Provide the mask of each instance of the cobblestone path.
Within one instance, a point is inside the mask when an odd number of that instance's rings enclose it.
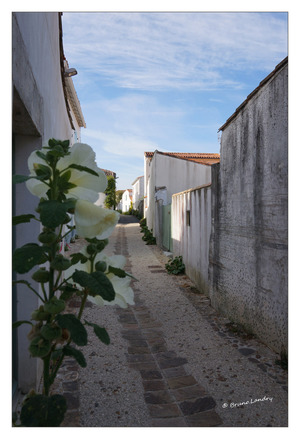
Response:
[[[126,269],[138,279],[131,282],[135,293],[135,305],[124,309],[111,307],[99,308],[92,306],[86,309],[85,318],[105,327],[110,334],[111,342],[109,346],[102,345],[90,332],[88,345],[83,349],[88,365],[86,369],[79,369],[72,359],[66,363],[60,377],[60,385],[68,399],[69,409],[64,426],[122,427],[202,427],[287,426],[287,373],[275,364],[277,356],[260,342],[241,332],[235,332],[230,322],[218,315],[210,306],[209,299],[197,291],[186,276],[169,276],[164,268],[167,257],[155,246],[146,246],[142,240],[138,224],[129,222],[131,218],[126,218],[128,222],[119,224],[110,240],[108,252],[125,255],[128,261]],[[79,241],[74,246],[81,246]]]

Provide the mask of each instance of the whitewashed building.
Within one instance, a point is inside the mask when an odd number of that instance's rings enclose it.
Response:
[[[122,197],[122,202],[121,200],[122,206],[122,212],[127,213],[132,205],[132,189],[126,189],[123,194]]]
[[[136,178],[132,184],[132,197],[133,209],[138,210],[141,202],[143,202],[144,198],[144,176],[139,176],[141,177]]]
[[[157,151],[144,153],[144,177],[145,175],[144,190],[145,195],[144,202],[144,215],[147,221],[148,228],[153,231],[153,235],[156,237],[158,245],[170,250],[172,246],[171,237],[171,213],[170,208],[172,201],[172,195],[180,192],[211,183],[211,165],[220,161],[220,155],[215,153],[169,153],[161,152]],[[162,206],[170,206],[165,208]]]
[[[40,148],[48,143],[49,138],[54,138],[62,140],[70,140],[70,144],[80,140],[80,128],[86,126],[72,80],[71,75],[77,73],[75,69],[70,69],[65,59],[62,41],[62,26],[61,13],[53,12],[17,12],[12,14],[12,137],[13,174],[28,174],[27,159],[32,151]],[[13,332],[13,359],[12,363],[13,395],[17,396],[19,391],[25,393],[38,385],[41,370],[39,361],[30,357],[28,350],[27,327],[23,325]],[[12,317],[13,321],[20,320],[30,320],[31,312],[40,306],[36,297],[25,285],[19,284],[13,288]],[[13,215],[32,213],[34,214],[38,199],[29,192],[24,184],[14,185],[12,197],[13,201]],[[13,227],[13,250],[29,242],[35,242],[40,231],[39,222],[34,221]],[[31,278],[32,273],[22,274],[22,279],[29,281],[33,287],[39,288]],[[19,279],[18,274],[13,274],[14,281]]]

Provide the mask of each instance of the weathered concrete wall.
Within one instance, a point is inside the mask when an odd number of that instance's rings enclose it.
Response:
[[[233,320],[241,323],[277,352],[287,349],[288,325],[287,321],[288,307],[288,293],[287,289],[288,275],[288,140],[288,73],[286,64],[261,87],[223,130],[221,145],[221,164],[212,166],[212,229],[210,251],[210,296],[214,307]]]
[[[208,294],[209,289],[208,278],[209,250],[209,242],[211,227],[211,189],[210,184],[202,187],[189,190],[173,195],[172,200],[172,228],[173,250],[174,256],[182,256],[186,269],[186,273],[195,284],[203,293]]]

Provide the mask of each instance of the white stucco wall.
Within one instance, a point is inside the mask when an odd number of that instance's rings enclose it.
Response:
[[[129,190],[125,190],[122,196],[122,202],[121,200],[122,206],[122,212],[128,212],[131,204],[131,192],[130,194]]]
[[[166,204],[171,204],[173,194],[199,186],[211,183],[211,168],[210,166],[168,156],[155,152],[151,161],[145,164],[146,175],[147,177],[145,183],[147,192],[146,195],[147,209],[145,209],[145,215],[147,220],[147,224],[150,230],[153,229],[154,236],[156,236],[155,225],[155,193],[161,188],[166,188]]]
[[[144,177],[142,176],[137,179],[133,185],[132,183],[132,197],[133,207],[134,209],[138,209],[140,201],[143,200],[144,196]]]
[[[212,228],[210,254],[210,296],[214,307],[229,318],[242,324],[277,352],[287,351],[288,323],[288,158],[288,67],[287,63],[266,82],[238,113],[234,119],[223,129],[221,145],[221,163],[213,167],[212,178]]]
[[[208,276],[209,256],[209,245],[211,226],[211,185],[204,186],[179,193],[172,196],[172,208],[171,212],[173,249],[173,256],[182,256],[186,273],[194,283],[204,294],[208,294],[209,290]]]
[[[61,79],[59,37],[59,20],[58,13],[32,12],[28,13],[13,13],[13,82],[31,117],[34,121],[40,119],[48,122],[43,124],[43,129],[40,133],[44,142],[47,142],[50,137],[61,139],[70,139],[72,131],[67,113]],[[41,111],[35,108],[32,103],[34,97],[33,78],[35,85],[39,93],[42,100],[42,113],[36,114],[35,110]]]
[[[66,108],[61,77],[59,37],[59,18],[58,13],[28,13],[13,13],[12,18],[12,78],[14,107],[13,116],[13,132],[14,136],[13,155],[13,172],[17,174],[28,174],[27,161],[29,154],[47,143],[49,138],[66,139],[71,140],[72,130]],[[28,328],[23,325],[18,330],[18,341],[17,345],[19,368],[18,385],[24,393],[35,387],[39,373],[37,361],[29,357],[27,336]],[[32,311],[39,306],[35,297],[25,286],[20,285],[16,288],[17,314],[17,320],[29,320]],[[31,195],[23,183],[14,187],[14,215],[33,213],[39,199]],[[29,242],[36,242],[39,231],[38,222],[32,221],[28,224],[22,224],[14,228],[14,246],[18,247]],[[29,281],[34,286],[30,273],[18,277]]]

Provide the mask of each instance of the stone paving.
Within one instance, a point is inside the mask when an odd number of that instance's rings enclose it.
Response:
[[[216,313],[210,306],[209,299],[200,293],[186,276],[169,276],[163,267],[168,258],[155,246],[146,246],[140,237],[138,224],[130,223],[130,218],[125,218],[128,223],[118,225],[110,240],[108,252],[126,255],[128,261],[126,269],[140,280],[131,282],[135,293],[135,305],[125,309],[110,307],[99,309],[93,305],[86,309],[84,317],[107,328],[111,338],[110,346],[100,345],[91,332],[88,345],[83,349],[88,365],[85,369],[79,368],[73,360],[67,360],[58,378],[58,391],[62,391],[67,398],[69,408],[63,426],[126,427],[200,427],[287,426],[287,373],[276,364],[277,356],[263,344],[234,327],[229,321]],[[82,239],[71,246],[71,252],[78,250],[82,244]]]
[[[116,310],[123,329],[120,334],[128,341],[128,353],[126,357],[130,367],[139,370],[144,390],[144,398],[152,421],[150,426],[157,427],[217,426],[223,423],[214,410],[216,404],[214,400],[196,380],[193,376],[186,372],[183,366],[187,363],[187,359],[177,355],[175,351],[168,349],[162,329],[162,323],[154,317],[142,299],[142,295],[136,286],[137,282],[134,282],[135,296],[135,306],[125,309]],[[116,251],[129,257],[127,241],[124,227],[119,229],[118,240],[115,247]],[[162,265],[147,265],[152,274],[166,273]],[[126,269],[131,273],[133,268],[129,258]]]

